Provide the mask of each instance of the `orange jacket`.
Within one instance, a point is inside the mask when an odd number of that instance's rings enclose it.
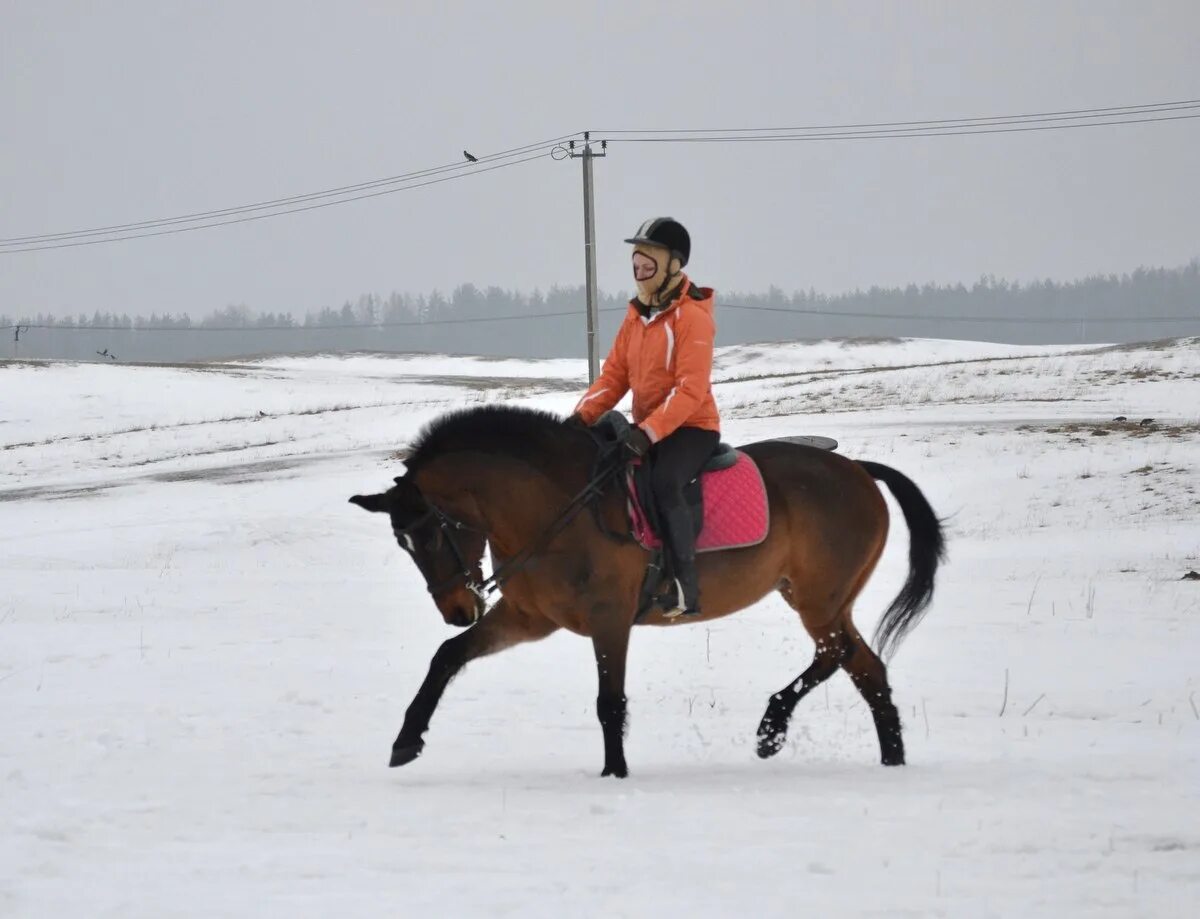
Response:
[[[685,276],[675,299],[665,309],[648,318],[644,317],[633,300],[599,376],[574,409],[590,426],[603,414],[612,409],[631,388],[633,393],[633,419],[655,444],[684,425],[719,432],[719,417],[711,387],[711,377],[715,331],[713,315],[714,297],[712,289],[695,287]]]

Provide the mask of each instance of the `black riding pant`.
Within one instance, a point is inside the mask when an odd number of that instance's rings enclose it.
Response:
[[[651,483],[657,504],[665,513],[684,504],[683,489],[692,479],[696,478],[706,461],[711,457],[719,442],[719,433],[692,427],[682,427],[653,446],[650,452],[651,466]]]

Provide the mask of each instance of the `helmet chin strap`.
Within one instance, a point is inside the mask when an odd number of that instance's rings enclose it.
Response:
[[[667,267],[663,280],[654,294],[653,298],[656,302],[650,305],[655,306],[662,306],[664,295],[668,293],[680,276],[680,272],[671,273],[671,268],[675,260],[674,255],[669,255]]]

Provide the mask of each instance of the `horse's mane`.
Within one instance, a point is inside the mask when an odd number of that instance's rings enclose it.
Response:
[[[579,436],[571,436],[572,431],[559,416],[541,410],[511,405],[483,405],[454,411],[439,417],[425,426],[412,443],[405,462],[409,471],[415,471],[436,457],[450,452],[467,451],[504,455],[538,466],[554,465],[568,454],[577,454],[582,441]]]

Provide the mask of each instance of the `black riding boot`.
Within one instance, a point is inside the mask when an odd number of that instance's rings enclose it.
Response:
[[[674,614],[699,615],[699,588],[695,560],[695,537],[691,511],[685,504],[664,510],[661,514],[672,568],[678,585],[678,610]]]

